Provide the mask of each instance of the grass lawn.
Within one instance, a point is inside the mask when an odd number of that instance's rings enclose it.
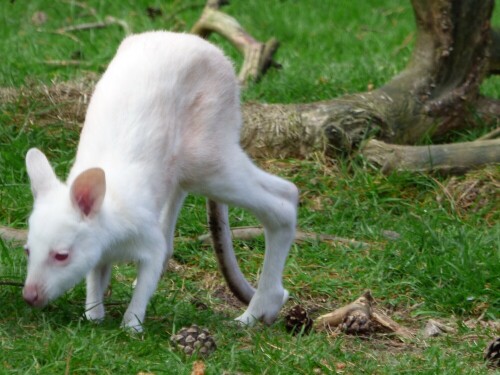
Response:
[[[149,307],[144,334],[132,336],[118,327],[131,295],[135,271],[131,265],[115,265],[105,321],[97,326],[82,319],[85,287],[82,283],[43,310],[33,310],[22,301],[20,287],[0,284],[0,374],[190,374],[194,358],[185,357],[169,345],[170,336],[182,327],[195,324],[209,328],[219,348],[205,360],[208,374],[319,374],[340,373],[481,374],[495,371],[487,368],[482,358],[486,342],[500,334],[500,208],[499,193],[500,167],[494,166],[456,178],[398,172],[386,177],[357,158],[348,162],[325,162],[321,160],[257,160],[263,168],[292,180],[302,192],[298,224],[301,230],[350,238],[370,244],[368,248],[316,241],[293,245],[284,275],[291,298],[277,322],[270,327],[239,328],[231,321],[244,310],[226,290],[211,249],[190,239],[207,231],[203,198],[189,197],[178,221],[176,251],[171,271],[163,277]],[[274,36],[282,43],[276,58],[284,68],[270,71],[259,84],[251,84],[243,94],[243,100],[290,103],[321,100],[382,85],[406,65],[414,42],[414,27],[411,7],[408,1],[374,0],[365,3],[336,0],[293,1],[235,0],[224,9],[260,41]],[[79,78],[105,69],[125,31],[119,26],[57,34],[58,29],[75,24],[104,21],[108,15],[126,21],[134,32],[156,29],[189,30],[203,9],[204,0],[180,1],[138,0],[108,1],[16,0],[0,4],[0,86],[16,88]],[[39,127],[30,120],[43,117],[46,103],[20,101],[0,105],[0,224],[24,229],[33,202],[24,165],[24,156],[29,147],[39,147],[47,153],[61,179],[65,177],[74,157],[79,132],[56,120]],[[283,314],[295,304],[304,305],[315,318],[353,300],[369,288],[380,306],[402,325],[419,331],[431,317],[455,328],[452,333],[430,339],[417,335],[415,339],[402,342],[391,336],[360,337],[315,333],[305,336],[292,336],[285,331]],[[24,282],[26,262],[21,245],[0,241],[0,281]],[[255,282],[263,259],[263,237],[234,243],[242,268],[249,279]],[[245,211],[231,210],[232,226],[254,225],[256,221]],[[485,81],[481,90],[488,95],[500,99],[500,79],[494,76]],[[239,67],[241,59],[222,38],[214,37],[210,40],[222,46]],[[154,18],[148,16],[147,7],[160,8],[161,14]],[[49,62],[77,60],[79,65],[59,66]],[[479,134],[463,132],[456,137],[465,141]],[[500,11],[496,9],[492,24],[500,26]]]

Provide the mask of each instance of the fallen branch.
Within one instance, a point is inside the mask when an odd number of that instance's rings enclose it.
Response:
[[[328,242],[335,242],[347,245],[359,246],[365,248],[370,246],[368,243],[346,238],[325,234],[297,231],[295,239],[296,242],[309,242],[313,241]],[[251,240],[257,237],[264,235],[264,230],[262,227],[254,226],[250,226],[246,227],[238,227],[230,229],[231,233],[232,239],[243,240]],[[197,240],[205,244],[209,244],[211,241],[211,235],[207,233],[198,237]]]
[[[402,339],[409,339],[415,336],[413,332],[397,323],[380,310],[374,308],[375,301],[370,291],[366,291],[365,293],[353,302],[330,313],[321,316],[316,319],[314,325],[316,329],[321,331],[325,330],[334,332],[339,331],[352,334],[365,334],[379,331],[392,333]]]
[[[366,291],[365,293],[353,302],[330,313],[321,316],[316,319],[315,324],[316,329],[321,330],[330,329],[340,327],[343,331],[352,326],[352,324],[348,325],[346,321],[348,319],[352,322],[355,316],[359,322],[356,325],[356,331],[361,331],[362,330],[366,331],[370,328],[368,327],[372,314],[372,308],[373,298],[370,291]]]
[[[191,33],[198,35],[204,38],[208,38],[211,33],[215,32],[221,35],[232,43],[244,57],[244,61],[239,74],[239,80],[243,85],[250,79],[256,81],[272,66],[278,67],[279,65],[271,59],[279,46],[279,42],[274,37],[265,43],[260,42],[256,40],[248,33],[243,28],[236,19],[224,13],[219,10],[221,6],[228,4],[227,0],[208,0],[200,18],[192,28]]]

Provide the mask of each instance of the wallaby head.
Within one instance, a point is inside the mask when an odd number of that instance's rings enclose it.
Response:
[[[69,186],[59,180],[44,154],[37,149],[30,149],[26,156],[26,164],[34,199],[34,208],[29,220],[29,231],[26,252],[28,256],[28,270],[23,293],[24,298],[31,306],[42,307],[78,283],[100,261],[103,245],[99,232],[101,211],[106,190],[105,174],[101,168],[92,168],[81,173]]]

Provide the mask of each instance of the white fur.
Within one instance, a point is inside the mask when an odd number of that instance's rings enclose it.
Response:
[[[75,162],[65,184],[58,180],[44,155],[34,148],[28,152],[26,162],[35,198],[34,209],[29,221],[28,246],[30,250],[28,273],[23,294],[28,303],[42,307],[87,276],[86,316],[92,320],[101,320],[104,316],[103,295],[108,285],[113,262],[134,260],[138,265],[137,282],[131,302],[124,316],[123,325],[140,331],[148,302],[156,287],[165,263],[172,256],[174,229],[178,214],[187,193],[202,194],[218,202],[242,207],[251,211],[265,227],[266,249],[264,264],[257,290],[247,310],[237,320],[252,325],[257,319],[272,323],[288,296],[282,285],[283,267],[294,236],[298,193],[295,185],[258,169],[238,145],[241,122],[238,84],[231,64],[217,48],[196,36],[166,32],[150,32],[126,38],[96,88],[89,106]],[[105,171],[105,194],[103,202],[91,215],[86,216],[70,196],[72,187],[83,172],[96,167]],[[69,252],[68,260],[60,263],[55,257],[56,252]]]

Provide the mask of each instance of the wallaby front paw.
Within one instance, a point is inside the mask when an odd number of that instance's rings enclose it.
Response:
[[[250,327],[254,326],[258,319],[247,312],[245,312],[234,320],[240,325],[244,327]]]
[[[104,305],[100,304],[98,305],[87,307],[87,308],[85,312],[85,316],[87,320],[96,323],[101,323],[104,319],[105,315],[105,311],[103,306]]]
[[[289,297],[289,292],[284,288],[281,295],[271,295],[267,294],[263,295],[258,292],[255,294],[246,311],[242,315],[235,319],[239,323],[244,326],[253,326],[259,320],[270,326],[276,319],[282,306],[285,304]]]
[[[282,306],[288,301],[289,297],[289,293],[287,289],[284,289],[283,297],[282,302]]]
[[[121,327],[126,330],[132,333],[142,333],[144,329],[143,330],[142,322],[138,319],[136,315],[132,315],[126,313],[122,322]]]

